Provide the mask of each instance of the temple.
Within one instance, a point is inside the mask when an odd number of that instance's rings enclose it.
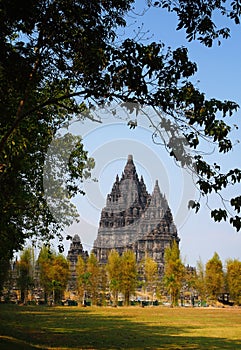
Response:
[[[68,286],[68,290],[77,290],[77,277],[76,266],[78,259],[79,255],[80,256],[86,261],[88,257],[88,252],[83,250],[83,248],[79,235],[75,234],[73,238],[67,255],[67,259],[69,262],[70,272],[70,276]]]
[[[148,192],[142,176],[139,180],[134,163],[132,155],[128,155],[128,159],[121,177],[117,175],[110,194],[107,195],[106,206],[102,209],[97,237],[94,242],[93,251],[96,255],[98,260],[101,264],[106,264],[108,257],[108,253],[113,249],[117,250],[121,255],[125,249],[132,249],[135,253],[138,264],[147,254],[155,260],[158,264],[159,274],[163,276],[164,264],[164,250],[174,239],[178,244],[180,240],[178,237],[176,227],[173,220],[172,214],[165,197],[161,192],[157,180],[151,195]]]

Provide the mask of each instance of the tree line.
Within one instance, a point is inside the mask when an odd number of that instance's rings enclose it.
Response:
[[[169,300],[171,306],[183,305],[183,300],[187,299],[194,304],[194,298],[198,299],[200,306],[202,302],[214,304],[225,294],[229,295],[229,299],[236,305],[241,305],[241,261],[237,259],[228,259],[224,267],[218,253],[214,253],[213,257],[204,265],[200,259],[194,269],[184,265],[178,245],[174,241],[173,244],[165,249],[165,265],[161,277],[157,262],[147,255],[138,265],[133,251],[127,249],[121,256],[115,249],[108,254],[108,262],[104,265],[100,265],[92,252],[86,259],[79,255],[75,267],[74,296],[81,304],[86,305],[88,300],[93,305],[103,305],[110,304],[117,307],[121,295],[124,305],[129,305],[131,298],[139,294],[139,299],[151,302]],[[33,298],[34,292],[41,290],[45,302],[60,303],[69,292],[68,286],[71,276],[69,261],[60,253],[56,253],[47,246],[43,246],[36,261],[32,247],[24,249],[15,265],[16,275],[12,281],[10,275],[5,287],[5,297],[14,286],[20,291],[20,299],[21,303],[27,303],[31,294]]]

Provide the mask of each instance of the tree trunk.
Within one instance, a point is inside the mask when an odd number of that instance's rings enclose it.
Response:
[[[125,305],[128,306],[129,306],[129,304],[130,294],[128,290],[126,293],[125,291]]]

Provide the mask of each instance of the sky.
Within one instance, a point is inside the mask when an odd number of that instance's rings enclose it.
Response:
[[[195,187],[193,179],[185,170],[177,167],[164,148],[153,143],[152,134],[147,121],[138,117],[138,127],[131,131],[127,126],[126,115],[120,111],[117,118],[113,118],[109,110],[98,111],[104,122],[101,124],[88,121],[73,123],[69,129],[73,134],[82,135],[85,148],[96,161],[96,166],[91,176],[98,178],[98,182],[90,181],[84,182],[85,197],[77,196],[73,201],[79,212],[80,222],[64,230],[66,234],[79,234],[84,248],[90,251],[97,234],[101,210],[105,205],[106,198],[111,189],[117,174],[121,175],[127,160],[127,155],[132,153],[139,177],[143,175],[148,191],[152,192],[156,179],[158,179],[161,191],[167,198],[174,217],[180,239],[181,254],[186,264],[195,265],[200,258],[204,263],[209,260],[216,251],[224,263],[227,258],[241,258],[241,232],[237,233],[228,223],[214,223],[210,216],[210,212],[204,200],[198,214],[191,212],[187,209],[187,204],[190,199],[198,199],[199,195]],[[123,37],[133,34],[133,29],[141,25],[143,32],[150,31],[145,35],[151,41],[160,41],[174,49],[182,45],[188,47],[190,59],[196,62],[198,66],[198,73],[194,76],[193,80],[198,88],[206,93],[207,99],[212,97],[223,100],[228,99],[241,104],[241,63],[240,27],[231,25],[231,39],[223,40],[221,46],[215,45],[210,49],[197,42],[187,43],[184,31],[176,31],[176,16],[163,10],[150,9],[144,15],[140,15],[144,1],[138,1],[138,8],[127,16],[129,27],[119,34]],[[240,168],[241,145],[237,144],[233,151],[223,157],[211,154],[210,161],[220,160],[224,170],[234,166]],[[230,122],[241,126],[240,119],[240,111]],[[240,187],[230,189],[227,194],[236,195],[240,194]],[[233,132],[233,140],[240,139],[240,130]],[[208,203],[216,206],[217,200],[212,197]],[[69,247],[69,241],[65,246],[67,251]]]

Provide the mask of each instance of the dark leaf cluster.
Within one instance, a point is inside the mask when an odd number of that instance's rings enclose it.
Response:
[[[180,0],[176,1],[170,0],[162,0],[158,1],[149,1],[148,5],[165,9],[170,12],[174,12],[177,14],[178,24],[176,29],[178,30],[185,29],[187,41],[198,40],[206,46],[211,47],[214,41],[218,39],[218,45],[222,44],[220,39],[226,39],[230,37],[230,28],[226,27],[218,27],[215,19],[218,15],[227,17],[228,19],[233,20],[235,24],[240,24],[241,5],[239,0],[228,2],[225,0]]]

